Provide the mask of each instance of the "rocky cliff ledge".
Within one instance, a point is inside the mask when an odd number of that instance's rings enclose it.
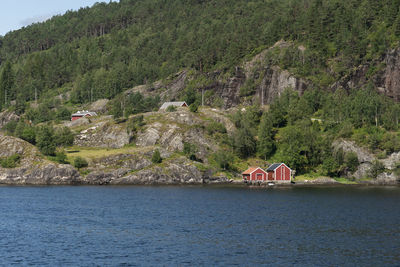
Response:
[[[97,185],[112,184],[116,185],[143,184],[193,184],[216,183],[229,183],[232,181],[225,177],[214,177],[207,171],[200,171],[198,167],[185,157],[173,157],[165,160],[162,164],[154,165],[150,159],[153,152],[152,147],[141,148],[133,154],[129,153],[125,154],[123,153],[101,157],[90,162],[90,166],[87,170],[89,174],[83,175],[71,165],[58,164],[50,161],[41,155],[37,148],[22,140],[14,137],[0,135],[0,158],[5,158],[17,154],[21,157],[16,168],[4,168],[0,167],[0,184],[17,185]],[[162,149],[162,156],[166,157],[170,156],[170,152]]]
[[[28,184],[37,185],[60,184],[75,184],[80,183],[81,179],[79,172],[70,165],[64,165],[53,163],[45,159],[34,146],[24,141],[14,137],[0,135],[0,157],[3,158],[18,154],[20,158],[16,168],[0,168],[0,184],[14,184],[19,185]]]

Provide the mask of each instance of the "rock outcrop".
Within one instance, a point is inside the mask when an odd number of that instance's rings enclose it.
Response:
[[[9,157],[15,154],[20,155],[20,161],[17,167],[12,169],[6,168],[0,168],[0,184],[33,184],[37,185],[58,184],[79,184],[81,181],[81,177],[78,171],[71,166],[53,163],[48,161],[40,156],[40,153],[37,148],[22,140],[14,137],[0,135],[0,157]]]
[[[19,119],[19,117],[15,112],[11,111],[7,111],[7,110],[0,113],[0,129],[2,128],[8,123],[12,121],[18,121]]]
[[[193,88],[199,92],[211,93],[212,97],[205,98],[205,103],[212,104],[216,99],[220,99],[223,108],[227,109],[238,105],[244,102],[251,104],[256,103],[270,104],[273,100],[288,88],[290,88],[302,94],[307,88],[310,82],[297,77],[288,71],[282,69],[276,65],[272,65],[267,62],[268,52],[272,49],[277,49],[284,48],[292,44],[282,41],[280,41],[273,47],[262,52],[249,61],[235,68],[233,75],[229,77],[225,77],[221,71],[217,71],[206,73],[201,73],[191,74],[187,71],[182,71],[171,76],[165,81],[158,81],[152,84],[137,86],[129,90],[125,91],[125,94],[131,94],[135,92],[139,92],[146,95],[160,95],[162,101],[172,101],[181,98],[188,83],[197,77],[194,76],[201,74],[209,81],[205,84]],[[241,89],[249,81],[253,82],[251,91],[248,95],[242,96]]]
[[[350,178],[354,178],[358,180],[369,178],[371,169],[375,161],[380,161],[384,166],[386,170],[385,172],[381,173],[374,179],[362,182],[366,183],[379,184],[396,184],[400,181],[400,177],[396,176],[393,171],[396,167],[396,163],[398,163],[400,159],[400,152],[391,154],[390,156],[384,159],[377,159],[374,155],[363,148],[358,146],[355,142],[346,140],[337,140],[332,144],[335,150],[342,149],[346,153],[350,152],[354,152],[358,157],[359,165],[356,171],[352,173],[348,173],[347,176]]]
[[[154,165],[150,160],[154,149],[150,147],[139,150],[134,153],[124,153],[107,156],[92,160],[87,170],[89,174],[81,177],[80,172],[70,165],[57,164],[49,161],[42,157],[36,147],[22,140],[12,137],[0,135],[0,157],[8,157],[15,154],[21,155],[21,160],[16,168],[0,168],[0,184],[19,185],[55,185],[90,184],[94,185],[117,184],[192,184],[215,183],[228,183],[232,181],[224,176],[213,177],[210,172],[206,172],[201,171],[195,166],[194,162],[189,160],[185,157],[169,158],[172,154],[166,150],[161,148],[161,154],[165,159],[161,165]]]
[[[359,66],[350,73],[350,74],[343,77],[338,81],[334,83],[331,87],[332,90],[336,90],[340,88],[347,90],[365,87],[368,83],[372,82],[379,92],[396,100],[396,101],[400,101],[400,48],[397,48],[387,51],[386,55],[379,61],[374,61],[368,64],[364,64]],[[370,73],[371,68],[376,68],[375,73]],[[372,66],[370,65],[378,65],[378,67]]]
[[[379,81],[383,84],[380,84],[382,89],[385,95],[387,95],[391,97],[397,101],[400,101],[400,48],[391,50],[387,54],[385,60],[385,66],[386,66],[381,79]]]
[[[99,122],[88,128],[82,131],[76,136],[74,141],[74,145],[79,146],[85,147],[120,148],[130,143],[132,139],[132,133],[128,132],[124,124],[119,125],[109,122]]]
[[[195,146],[196,150],[195,154],[197,158],[207,163],[207,157],[211,151],[216,151],[217,146],[212,139],[205,137],[205,133],[204,126],[205,122],[201,120],[186,108],[181,108],[174,112],[159,113],[161,119],[147,125],[137,134],[136,145],[140,147],[145,147],[158,145],[170,152],[182,151],[185,143],[189,143]]]

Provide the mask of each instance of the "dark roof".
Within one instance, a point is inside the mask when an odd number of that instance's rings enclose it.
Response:
[[[284,163],[275,163],[271,165],[267,170],[268,171],[273,171],[281,165]]]

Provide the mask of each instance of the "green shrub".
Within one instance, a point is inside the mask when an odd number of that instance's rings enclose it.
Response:
[[[20,161],[20,156],[19,154],[15,154],[9,157],[3,158],[0,159],[0,164],[2,168],[13,168],[17,167],[17,166]]]
[[[83,158],[79,156],[75,158],[74,161],[74,167],[76,167],[78,169],[84,168],[88,166],[88,162]]]
[[[153,152],[152,159],[151,159],[154,164],[160,163],[162,162],[162,158],[158,149]]]
[[[55,142],[57,146],[72,146],[73,144],[74,139],[74,135],[71,130],[67,127],[63,127],[56,130],[54,138],[55,138]]]
[[[196,156],[195,153],[197,152],[197,148],[196,145],[185,142],[184,141],[184,146],[183,151],[186,156],[191,160],[195,161],[199,161]]]
[[[49,156],[53,156],[55,155],[56,147],[53,128],[49,126],[43,126],[38,129],[36,136],[36,142],[37,146],[41,152],[45,155]]]
[[[215,121],[213,121],[206,125],[206,130],[209,135],[211,135],[215,133],[226,133],[227,131],[225,127],[222,123],[219,123]]]
[[[231,152],[221,150],[219,151],[218,151],[212,155],[212,159],[217,163],[218,167],[222,170],[228,170],[232,169],[234,158],[234,157]]]
[[[356,153],[354,152],[350,152],[345,155],[345,163],[348,168],[351,172],[354,172],[357,168],[359,165],[358,157]]]
[[[34,145],[36,144],[36,129],[34,127],[27,125],[23,128],[22,135],[21,134],[20,138]]]
[[[189,106],[190,111],[194,113],[195,113],[197,112],[199,107],[199,103],[197,101],[193,103]]]
[[[177,110],[176,106],[171,105],[167,107],[166,111],[169,112],[175,112]]]
[[[5,124],[3,128],[8,134],[13,135],[16,129],[18,123],[16,122],[18,121],[12,121],[8,122],[6,125]]]
[[[375,160],[372,164],[371,169],[369,171],[369,176],[374,179],[378,177],[377,176],[385,171],[385,167],[381,161]]]
[[[61,152],[56,152],[56,155],[54,159],[55,161],[61,164],[69,164],[69,161],[68,161],[66,153],[63,151],[59,151]]]
[[[60,120],[70,120],[71,116],[71,112],[65,107],[61,107],[57,109],[56,114],[56,118]]]
[[[397,177],[399,177],[400,175],[400,162],[397,162],[395,166],[394,172]]]

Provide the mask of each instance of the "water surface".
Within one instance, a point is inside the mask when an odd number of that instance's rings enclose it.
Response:
[[[44,266],[137,265],[267,265],[284,266],[293,265],[316,266],[400,266],[400,187],[382,187],[378,188],[362,187],[292,188],[266,190],[231,187],[139,187],[0,187],[0,263],[5,265],[22,263]]]

